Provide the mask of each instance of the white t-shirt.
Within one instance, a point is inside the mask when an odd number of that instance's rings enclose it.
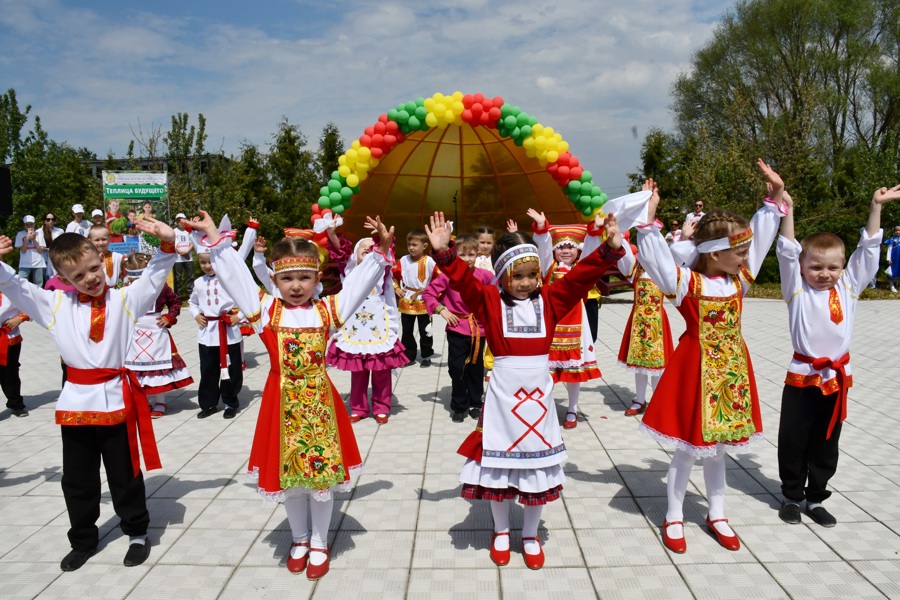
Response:
[[[65,232],[68,233],[72,232],[77,233],[85,237],[87,237],[89,231],[92,225],[92,223],[86,220],[82,220],[80,224],[73,221],[67,224]]]
[[[27,241],[25,247],[21,247],[24,240],[25,241],[27,233],[26,230],[22,230],[17,233],[14,245],[20,249],[19,268],[42,268],[46,266],[42,254],[36,250],[35,240],[37,242],[37,234],[34,239]]]
[[[175,228],[175,235],[176,263],[192,262],[193,257],[193,245],[191,239],[191,235],[188,231]],[[187,249],[191,249],[190,253],[186,255],[182,255],[177,252],[186,250]]]
[[[687,214],[684,220],[685,223],[692,221],[699,221],[705,214],[705,212],[701,211],[699,212],[691,212]]]

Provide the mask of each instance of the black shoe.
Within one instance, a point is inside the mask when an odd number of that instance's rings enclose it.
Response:
[[[823,527],[830,528],[835,526],[837,522],[834,516],[829,513],[823,506],[818,506],[812,509],[806,508],[805,512],[814,522]]]
[[[236,416],[237,410],[237,408],[229,407],[225,409],[223,414],[223,418],[228,419],[232,419]]]
[[[143,543],[134,543],[130,544],[127,552],[123,561],[124,566],[129,567],[140,565],[146,561],[150,554],[150,544],[148,539]]]
[[[797,524],[801,523],[801,512],[799,503],[789,502],[783,502],[778,512],[779,518],[786,523],[791,524]]]
[[[61,571],[68,572],[77,570],[83,566],[91,555],[95,552],[96,548],[85,551],[81,551],[73,549],[63,558],[60,564]]]
[[[432,364],[431,359],[427,358],[421,361],[420,367],[422,368],[426,368],[432,366]]]
[[[198,419],[204,419],[216,413],[217,411],[217,407],[213,407],[205,409],[201,409],[197,416]]]
[[[10,410],[13,416],[18,417],[25,417],[29,416],[29,412],[24,408],[15,408]]]
[[[465,421],[466,414],[463,412],[456,412],[452,413],[452,421],[456,423],[461,423]]]
[[[470,417],[477,420],[480,417],[481,413],[481,409],[478,407],[473,407],[469,409],[468,413]]]

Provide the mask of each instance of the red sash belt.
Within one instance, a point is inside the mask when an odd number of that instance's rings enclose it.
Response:
[[[803,363],[812,365],[813,368],[817,370],[831,369],[835,370],[839,396],[835,404],[835,408],[827,432],[826,439],[830,439],[833,429],[838,422],[843,423],[847,415],[847,403],[848,395],[847,378],[845,367],[850,362],[850,357],[849,353],[834,361],[826,357],[816,358],[809,357],[795,352],[793,355],[793,359]]]
[[[470,345],[471,351],[464,364],[474,364],[477,362],[481,343],[481,339],[479,327],[473,313],[465,314],[450,313],[461,319],[466,320],[470,329]]]
[[[215,317],[206,316],[207,321],[217,321],[219,341],[220,368],[226,371],[228,366],[227,362],[228,350],[227,325],[231,323],[227,313],[223,313],[219,316]]]
[[[7,366],[8,362],[9,335],[9,329],[3,325],[0,329],[0,366]]]
[[[161,465],[152,425],[148,400],[133,371],[124,368],[118,369],[111,368],[81,369],[68,366],[67,371],[68,382],[81,385],[96,385],[105,383],[119,377],[121,378],[127,428],[134,475],[140,474],[140,454],[138,450],[138,436],[140,436],[140,444],[147,470],[161,469]]]

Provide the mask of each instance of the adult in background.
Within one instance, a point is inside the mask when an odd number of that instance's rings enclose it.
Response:
[[[94,209],[91,214],[91,219],[92,225],[101,225],[106,226],[104,211],[100,209]]]
[[[67,224],[65,231],[66,233],[74,232],[86,238],[92,223],[84,219],[84,207],[80,204],[76,204],[72,206],[73,220]]]
[[[670,244],[680,241],[682,233],[680,223],[678,219],[673,219],[671,222],[670,230],[665,236],[665,241]]]
[[[43,218],[43,223],[42,227],[36,230],[36,240],[38,245],[44,248],[42,254],[45,265],[45,269],[43,275],[43,279],[45,282],[54,276],[56,272],[49,258],[48,248],[52,241],[65,231],[61,228],[56,226],[56,218],[53,212],[46,212]]]
[[[185,213],[177,213],[176,218],[175,241],[176,261],[173,268],[174,286],[175,293],[181,298],[189,297],[193,289],[194,274],[193,263],[193,246],[189,232],[185,230],[184,222],[186,218]]]
[[[24,229],[17,233],[14,246],[20,251],[18,276],[30,281],[39,287],[43,287],[45,263],[43,256],[44,246],[38,244],[35,228],[35,218],[31,215],[26,215],[23,219]]]
[[[690,222],[699,222],[706,213],[704,211],[704,203],[701,199],[694,202],[694,212],[688,213],[685,218],[685,223]]]

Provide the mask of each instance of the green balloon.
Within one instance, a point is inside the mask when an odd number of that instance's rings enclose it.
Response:
[[[521,130],[517,125],[510,133],[511,137],[515,138],[517,140],[522,138],[521,131]]]
[[[397,121],[399,112],[397,109],[389,109],[387,113],[388,119],[393,121]]]
[[[408,101],[404,106],[407,112],[411,114],[414,113],[417,107],[417,103],[413,101]]]
[[[342,200],[346,200],[352,197],[353,195],[351,188],[345,186],[341,188],[340,193]]]
[[[329,194],[329,199],[332,205],[336,204],[341,202],[343,198],[341,194],[338,190]]]
[[[520,127],[524,126],[528,124],[528,116],[527,114],[523,112],[519,112],[517,116],[517,123]]]
[[[588,206],[590,206],[591,202],[591,197],[588,195],[582,195],[579,199],[579,204],[581,208]]]
[[[524,146],[524,137],[519,136],[521,137],[515,137],[514,140],[514,145],[520,147]]]
[[[338,215],[344,212],[344,206],[340,204],[336,204],[338,205],[334,205],[331,209],[334,214],[338,214]]]
[[[581,190],[581,194],[588,197],[591,195],[592,187],[593,187],[590,183],[586,182],[582,183],[580,188]]]
[[[327,196],[330,192],[331,191],[328,187],[327,185],[320,188],[320,196]]]
[[[345,210],[350,208],[352,204],[352,203],[351,199],[347,199],[342,202],[342,205]]]
[[[604,203],[607,201],[608,201],[608,195],[605,193],[601,193],[600,197],[601,197]]]
[[[409,127],[413,130],[415,130],[419,129],[421,124],[419,120],[416,116],[411,116],[409,119],[408,123]]]
[[[530,136],[532,128],[530,124],[525,124],[520,127],[521,133],[523,138],[528,137]]]
[[[589,206],[586,207],[582,209],[582,214],[585,216],[589,216],[593,213],[594,209]]]
[[[424,106],[425,99],[422,97],[418,97],[415,101],[416,106],[420,107]]]
[[[322,194],[317,201],[320,205],[321,206],[322,201],[328,202],[330,205],[330,201],[327,192],[326,194]]]
[[[415,115],[420,121],[424,120],[428,113],[427,109],[424,109],[426,108],[419,106],[421,107],[417,107],[415,111]]]
[[[412,130],[412,128],[407,124],[409,123],[404,123],[400,125],[400,130],[404,135],[409,134]]]
[[[513,129],[516,125],[517,121],[515,116],[509,115],[503,119],[504,124],[507,129]]]
[[[359,193],[360,191],[360,186],[355,186],[350,188],[354,195]]]
[[[581,182],[591,182],[592,180],[592,176],[591,172],[584,170],[580,179]]]
[[[591,196],[596,197],[600,196],[602,192],[601,193],[601,189],[599,186],[593,185],[591,191]]]
[[[502,119],[499,123],[500,123],[497,128],[498,134],[502,137],[509,137],[509,132],[503,124],[503,123]]]
[[[501,118],[504,118],[510,114],[510,106],[506,104],[504,104],[501,108]]]
[[[404,109],[399,111],[398,112],[397,121],[402,125],[407,123],[410,117],[410,113]]]
[[[592,197],[590,201],[590,206],[595,209],[601,207],[603,203],[601,198],[597,197]]]
[[[579,181],[573,180],[568,183],[568,190],[570,195],[578,192],[580,196],[581,184]]]
[[[530,116],[528,120],[528,124],[533,127],[535,125],[539,122],[538,121],[536,117]]]
[[[331,203],[329,197],[323,197],[321,198],[320,198],[318,203],[321,210],[322,209],[326,209],[331,208]]]
[[[342,187],[340,181],[333,177],[329,182],[327,186],[329,190],[329,193],[334,192],[339,192]]]
[[[608,199],[605,194],[603,194],[599,197],[594,199],[599,200],[599,206],[601,207],[605,205],[607,203]]]

